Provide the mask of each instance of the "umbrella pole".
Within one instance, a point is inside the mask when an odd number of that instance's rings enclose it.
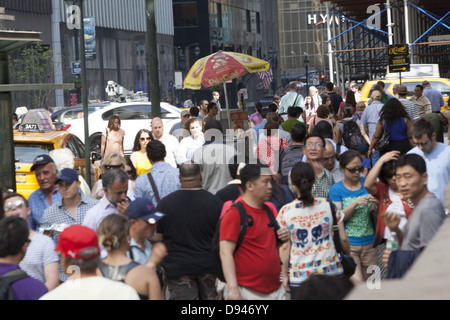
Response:
[[[227,117],[228,125],[228,129],[231,129],[231,120],[229,106],[227,90],[227,86],[225,81],[223,84],[224,86],[224,90],[226,105]]]

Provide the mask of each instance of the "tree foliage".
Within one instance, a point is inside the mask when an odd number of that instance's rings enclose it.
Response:
[[[19,54],[14,59],[13,57],[10,66],[10,72],[11,80],[19,84],[40,84],[49,83],[53,78],[54,69],[53,52],[51,49],[38,43],[38,44],[30,46],[21,50]],[[31,97],[32,104],[31,108],[46,108],[52,100],[52,90],[31,90],[23,92]]]

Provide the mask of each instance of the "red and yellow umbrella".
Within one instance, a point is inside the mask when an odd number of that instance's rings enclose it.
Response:
[[[186,76],[184,82],[184,88],[197,90],[201,89],[202,85],[205,87],[209,87],[220,84],[246,74],[247,73],[252,73],[266,71],[268,70],[270,66],[269,62],[247,55],[233,52],[219,51],[196,61]]]
[[[228,81],[248,73],[253,73],[267,71],[270,67],[270,63],[266,61],[247,55],[240,53],[224,51],[218,51],[218,52],[197,60],[189,71],[184,80],[184,89],[190,89],[199,90],[203,87],[210,87],[216,85],[225,83]],[[230,117],[226,89],[226,85],[224,85],[227,111],[229,125],[230,123]]]

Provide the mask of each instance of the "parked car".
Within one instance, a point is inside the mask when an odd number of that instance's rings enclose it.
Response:
[[[100,152],[101,135],[103,130],[107,127],[109,118],[113,115],[118,115],[121,120],[121,128],[125,131],[124,146],[124,150],[126,154],[131,154],[135,137],[139,129],[151,129],[151,121],[152,117],[151,108],[151,102],[145,102],[124,102],[122,103],[114,102],[89,114],[88,122],[89,128],[89,139],[91,151]],[[172,126],[176,123],[180,121],[181,110],[175,106],[169,104],[165,102],[161,102],[161,117],[164,124],[164,132],[168,134]],[[66,124],[71,124],[67,130],[75,135],[84,141],[84,119],[78,119],[66,120]]]
[[[35,157],[41,154],[48,154],[53,150],[63,148],[67,148],[71,150],[74,155],[74,169],[87,181],[87,165],[91,166],[91,181],[92,185],[98,178],[99,174],[97,167],[91,163],[87,164],[85,157],[85,144],[75,135],[63,130],[54,130],[50,124],[50,120],[44,125],[33,120],[26,120],[31,117],[27,116],[19,128],[14,130],[14,150],[15,158],[16,188],[17,192],[28,198],[31,193],[39,188],[34,172],[30,171]],[[38,115],[40,116],[33,119],[44,119],[46,114],[46,110],[30,110],[29,113]],[[91,154],[92,161],[100,158],[100,154]]]
[[[83,110],[83,106],[75,106],[61,109],[56,111],[51,114],[51,118],[56,127],[59,124],[67,124],[71,121],[75,119],[82,119],[84,116]],[[88,113],[89,115],[95,111],[99,110],[104,107],[110,103],[106,104],[97,104],[88,106]]]

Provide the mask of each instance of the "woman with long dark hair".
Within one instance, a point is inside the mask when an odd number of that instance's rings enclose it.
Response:
[[[152,166],[147,156],[146,147],[149,141],[153,140],[153,137],[151,131],[147,129],[142,129],[138,131],[135,137],[132,153],[130,156],[130,160],[136,169],[137,175],[145,174],[150,172]]]
[[[400,155],[406,154],[412,147],[413,143],[411,130],[412,126],[407,112],[401,102],[395,98],[390,98],[380,111],[380,118],[370,144],[369,149],[371,151],[373,150],[376,143],[382,137],[384,129],[389,132],[389,144],[387,148],[381,151],[381,155],[387,152],[395,150],[400,151]]]
[[[360,282],[368,279],[369,275],[367,272],[368,267],[372,265],[377,265],[378,259],[377,249],[372,246],[375,238],[375,225],[370,211],[371,203],[375,198],[365,189],[363,180],[360,175],[363,170],[362,161],[362,157],[358,151],[354,150],[349,150],[340,155],[340,169],[344,174],[344,179],[331,187],[329,193],[329,197],[344,214],[345,228],[347,234],[350,242],[351,254],[357,264],[357,268],[353,277],[356,282]]]
[[[312,190],[315,180],[315,173],[310,163],[299,162],[292,168],[291,177],[295,192],[298,198],[290,203],[282,207],[277,218],[281,226],[290,229],[291,239],[281,247],[283,283],[285,289],[291,292],[291,296],[296,296],[295,292],[311,274],[341,275],[343,271],[333,240],[333,218],[331,205],[335,209],[342,249],[349,252],[349,244],[343,223],[343,212],[336,209],[335,205],[324,198],[314,197]]]
[[[343,119],[343,109],[344,105],[351,105],[353,108],[353,113],[355,113],[356,109],[356,104],[357,104],[354,92],[352,90],[348,90],[346,94],[345,100],[346,101],[341,103],[339,109],[337,117],[339,121]]]

